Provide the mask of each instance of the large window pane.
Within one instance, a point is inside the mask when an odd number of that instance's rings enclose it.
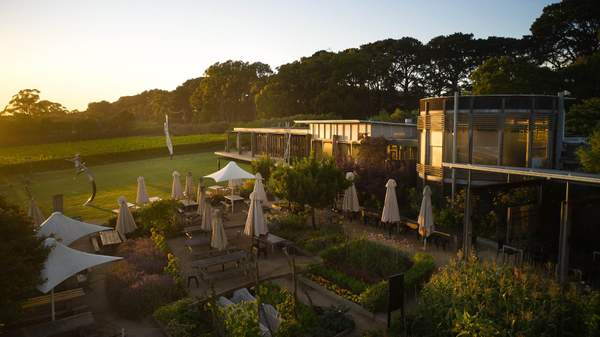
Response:
[[[473,130],[473,163],[475,164],[496,165],[498,157],[498,135],[497,131],[493,130]]]

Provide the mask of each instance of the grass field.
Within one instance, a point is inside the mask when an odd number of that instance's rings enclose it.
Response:
[[[160,148],[164,148],[165,154],[167,153],[164,136],[137,136],[133,137],[125,137],[72,142],[55,143],[23,146],[0,147],[0,165],[10,165],[72,157],[75,153],[80,153],[84,158],[104,154],[117,154],[121,153]],[[199,144],[222,141],[225,139],[223,134],[203,134],[199,135],[178,136],[171,138],[175,147],[188,144]]]
[[[45,216],[50,214],[52,206],[52,196],[56,194],[64,194],[64,213],[69,216],[79,216],[86,220],[105,220],[113,216],[111,210],[118,207],[117,202],[118,197],[122,195],[126,197],[128,201],[134,202],[136,197],[137,177],[141,175],[145,178],[149,196],[159,196],[163,198],[168,198],[170,194],[172,178],[171,174],[173,170],[178,170],[182,176],[182,184],[184,184],[184,176],[189,171],[193,173],[196,183],[199,177],[217,171],[217,158],[211,151],[195,154],[177,155],[171,160],[166,156],[158,158],[101,165],[90,167],[95,177],[98,189],[95,201],[92,206],[82,206],[89,196],[92,188],[84,175],[76,177],[73,169],[36,173],[26,177],[21,175],[0,175],[0,194],[6,197],[10,201],[26,209],[28,204],[23,182],[25,178],[30,179],[33,194]],[[246,169],[250,169],[248,165],[240,165]],[[221,160],[222,166],[227,162]]]

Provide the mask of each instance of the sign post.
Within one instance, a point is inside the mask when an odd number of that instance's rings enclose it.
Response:
[[[404,295],[404,274],[397,274],[392,276],[388,279],[389,291],[388,305],[387,316],[387,326],[389,330],[391,323],[391,313],[396,310],[400,309],[402,325],[405,325]]]

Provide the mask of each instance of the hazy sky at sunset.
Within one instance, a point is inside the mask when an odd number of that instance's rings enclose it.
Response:
[[[529,27],[545,5],[553,1],[531,0],[460,0],[330,1],[179,1],[75,0],[71,1],[49,0],[0,0],[0,110],[7,102],[21,88],[36,88],[41,90],[42,98],[62,103],[70,109],[85,109],[88,102],[106,99],[112,101],[121,96],[135,94],[147,89],[158,88],[171,90],[187,79],[200,76],[209,64],[230,59],[265,62],[275,67],[323,49],[337,51],[381,39],[412,36],[426,43],[431,37],[458,32],[473,32],[478,38],[492,35],[518,37],[529,32]]]

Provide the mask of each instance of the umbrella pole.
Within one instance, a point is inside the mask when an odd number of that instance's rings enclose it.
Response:
[[[52,321],[55,321],[55,308],[54,293],[54,289],[52,289],[51,292],[51,317]]]
[[[231,213],[234,214],[234,197],[233,199],[234,194],[234,190],[232,187],[231,192]]]

